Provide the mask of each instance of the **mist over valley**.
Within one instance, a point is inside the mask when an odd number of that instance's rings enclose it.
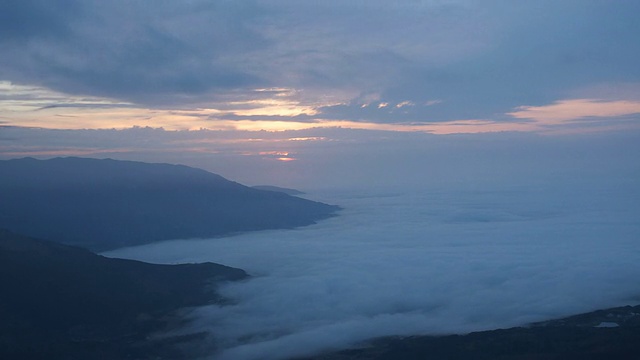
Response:
[[[227,306],[212,305],[194,310],[189,317],[194,321],[188,330],[211,330],[211,348],[224,348],[213,359],[283,359],[359,345],[380,336],[464,334],[468,332],[525,325],[534,322],[558,318],[608,307],[636,304],[640,301],[637,277],[640,273],[638,240],[640,225],[637,221],[638,206],[635,187],[577,186],[577,182],[542,188],[526,187],[474,190],[452,188],[445,191],[373,192],[353,190],[315,195],[321,199],[345,207],[339,216],[305,228],[259,232],[212,240],[178,240],[113,251],[105,255],[163,263],[213,261],[244,269],[253,276],[249,281],[227,285],[219,291],[237,303]]]

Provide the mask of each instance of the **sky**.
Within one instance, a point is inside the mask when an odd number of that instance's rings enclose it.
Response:
[[[248,270],[253,280],[219,289],[236,302],[232,307],[204,307],[191,314],[197,327],[219,331],[224,352],[215,357],[237,359],[280,358],[347,346],[376,336],[413,333],[460,332],[509,326],[638,301],[638,214],[640,174],[640,2],[635,0],[404,0],[303,1],[297,0],[0,0],[0,158],[77,156],[174,163],[199,167],[247,185],[271,184],[307,190],[307,197],[343,206],[341,215],[305,229],[252,233],[224,239],[176,241],[117,251],[109,255],[159,262],[214,261]]]
[[[322,157],[315,149],[353,144],[374,149],[380,144],[370,139],[394,139],[400,148],[409,135],[413,142],[436,142],[434,135],[487,133],[517,143],[522,135],[574,137],[586,134],[638,133],[640,121],[640,47],[637,0],[575,0],[522,2],[504,1],[429,0],[396,2],[380,1],[222,1],[200,0],[187,1],[7,0],[0,5],[0,158],[70,156],[74,155],[175,162],[204,167],[246,182],[274,181],[285,184],[304,184],[266,171],[275,167],[279,173],[299,173],[292,163],[303,160],[305,152]],[[255,166],[254,179],[243,174],[238,167]]]

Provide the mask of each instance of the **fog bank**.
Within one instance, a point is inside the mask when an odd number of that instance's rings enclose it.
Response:
[[[340,216],[309,227],[292,230],[249,233],[221,239],[181,240],[113,251],[106,255],[164,263],[212,261],[245,269],[253,276],[252,280],[227,285],[220,291],[235,302],[231,305],[202,307],[193,311],[191,329],[212,330],[211,343],[223,350],[211,356],[216,359],[280,359],[351,346],[375,337],[389,335],[465,333],[472,331],[513,326],[608,307],[640,302],[640,261],[639,190],[629,178],[587,183],[576,178],[572,181],[548,183],[544,185],[470,188],[451,186],[447,189],[400,191],[345,190],[314,194],[315,198],[344,206]]]

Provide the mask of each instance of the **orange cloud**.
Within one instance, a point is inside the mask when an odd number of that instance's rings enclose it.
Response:
[[[623,100],[613,101],[607,101],[595,99],[574,99],[558,101],[550,105],[540,106],[521,106],[515,111],[507,114],[511,116],[520,119],[531,119],[542,125],[558,125],[564,122],[592,117],[613,117],[640,113],[640,101],[634,101]]]
[[[626,115],[640,114],[640,101],[628,100],[604,100],[588,98],[561,100],[545,106],[522,106],[505,114],[512,118],[499,119],[464,119],[443,122],[379,123],[362,121],[322,119],[317,109],[333,103],[336,99],[319,97],[314,101],[307,100],[302,103],[294,89],[282,88],[255,89],[263,98],[201,105],[192,109],[150,109],[133,104],[105,98],[74,96],[39,87],[17,85],[6,81],[0,81],[0,115],[3,125],[55,129],[122,129],[137,126],[161,127],[167,130],[192,130],[203,129],[228,131],[275,132],[323,127],[339,127],[353,129],[410,132],[425,132],[437,134],[468,133],[511,131],[544,132],[544,133],[602,131],[626,129],[640,126],[634,118],[619,118]],[[388,102],[374,102],[361,105],[382,108],[392,108]],[[312,121],[292,121],[294,116],[303,115],[319,117]],[[403,101],[392,107],[399,108],[415,105],[411,102]],[[270,116],[291,117],[291,120],[269,120]],[[442,100],[430,100],[425,105],[429,106],[440,104]],[[236,115],[240,120],[223,119],[228,114]],[[243,115],[252,119],[242,119]]]
[[[398,103],[396,106],[396,108],[401,108],[407,106],[414,106],[414,103],[410,101],[405,101]]]

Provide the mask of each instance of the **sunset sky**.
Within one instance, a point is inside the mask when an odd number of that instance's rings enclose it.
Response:
[[[266,175],[263,180],[296,185],[286,174],[302,172],[294,163],[313,157],[315,170],[347,152],[368,153],[367,149],[386,147],[402,153],[409,144],[438,143],[440,134],[465,134],[461,143],[506,141],[517,145],[523,138],[556,137],[561,142],[587,135],[634,142],[640,132],[640,21],[640,2],[634,0],[490,1],[451,0],[363,1],[224,1],[198,0],[184,1],[12,0],[0,2],[0,158],[41,157],[73,155],[187,163],[251,182],[251,174],[278,170],[278,175]]]

